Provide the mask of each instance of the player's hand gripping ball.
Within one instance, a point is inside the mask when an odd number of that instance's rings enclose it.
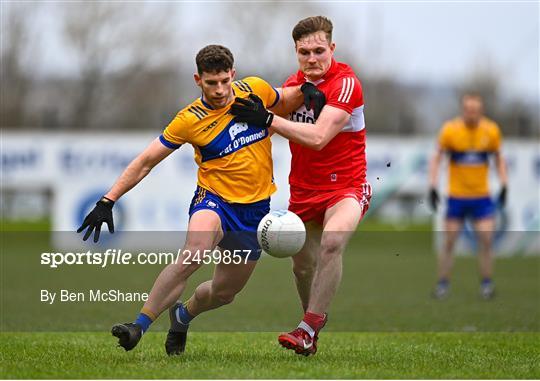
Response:
[[[306,232],[304,224],[300,218],[291,211],[283,210],[272,211],[261,220],[258,226],[257,234],[258,242],[263,250],[270,255],[279,258],[289,257],[298,253],[302,248],[306,239]]]

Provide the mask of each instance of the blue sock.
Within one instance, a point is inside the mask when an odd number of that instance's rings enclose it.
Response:
[[[439,286],[446,287],[450,284],[449,283],[448,279],[443,278],[439,280],[438,283]]]
[[[190,321],[194,318],[188,311],[184,304],[180,304],[177,311],[178,311],[177,318],[179,315],[180,321],[180,323],[185,325],[189,325]]]
[[[152,323],[153,322],[151,318],[147,315],[143,313],[139,313],[139,314],[136,320],[135,319],[135,324],[141,325],[143,333],[147,331]]]
[[[492,282],[491,278],[483,278],[481,282],[481,285],[484,286],[490,285]]]

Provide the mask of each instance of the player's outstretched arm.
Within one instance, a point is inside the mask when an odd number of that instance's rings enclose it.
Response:
[[[293,122],[277,116],[273,120],[271,126],[272,130],[282,136],[294,142],[315,150],[322,150],[343,128],[350,121],[350,114],[342,109],[330,106],[325,106],[315,124]]]
[[[498,196],[498,201],[501,206],[504,206],[506,202],[507,190],[508,182],[506,162],[501,152],[497,151],[495,154],[495,163],[499,179],[501,184],[501,188],[500,192]]]
[[[149,144],[145,150],[138,155],[126,168],[124,171],[116,181],[105,197],[114,201],[118,200],[121,196],[127,192],[140,182],[145,177],[149,174],[153,167],[155,166],[169,155],[176,150],[164,146],[160,141],[159,138],[157,138]]]
[[[437,191],[438,181],[439,168],[442,157],[444,152],[441,147],[437,147],[436,151],[431,159],[429,163],[429,183],[430,187],[429,196],[429,200],[431,208],[435,211],[437,208],[440,199]]]
[[[151,144],[128,165],[124,171],[116,181],[110,191],[99,200],[94,208],[85,218],[82,224],[77,231],[79,233],[87,229],[83,237],[85,241],[90,237],[94,230],[94,242],[98,242],[102,224],[106,222],[110,233],[114,233],[114,225],[112,211],[115,201],[139,183],[152,169],[156,165],[175,150],[166,147],[156,138]]]

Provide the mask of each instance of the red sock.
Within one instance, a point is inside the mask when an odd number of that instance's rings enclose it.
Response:
[[[303,321],[311,327],[315,333],[316,336],[323,327],[325,323],[325,320],[326,314],[322,314],[322,315],[314,313],[307,311],[304,316]]]

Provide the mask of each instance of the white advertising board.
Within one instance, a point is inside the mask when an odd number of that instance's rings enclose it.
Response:
[[[128,163],[156,137],[159,133],[110,134],[23,133],[2,133],[1,171],[3,188],[33,188],[46,187],[53,190],[53,231],[73,231],[79,226],[84,216],[110,187]],[[115,223],[117,231],[178,231],[187,229],[188,210],[196,185],[196,167],[193,160],[193,149],[186,144],[160,164],[141,183],[122,198],[115,207]],[[429,218],[432,214],[426,201],[428,160],[433,150],[434,140],[426,138],[367,137],[368,179],[373,186],[372,211],[401,196],[407,195],[416,201],[411,213]],[[499,250],[506,252],[539,252],[538,238],[540,209],[540,155],[537,142],[505,140],[504,153],[507,159],[510,182],[507,208],[499,212],[496,239]],[[287,141],[279,137],[273,137],[274,177],[279,190],[272,198],[272,209],[287,208],[289,193],[287,177],[290,167],[290,154]],[[442,230],[444,207],[434,217],[436,230]],[[499,186],[493,169],[490,178],[492,193],[496,193]],[[445,193],[445,169],[441,168],[441,194]]]

